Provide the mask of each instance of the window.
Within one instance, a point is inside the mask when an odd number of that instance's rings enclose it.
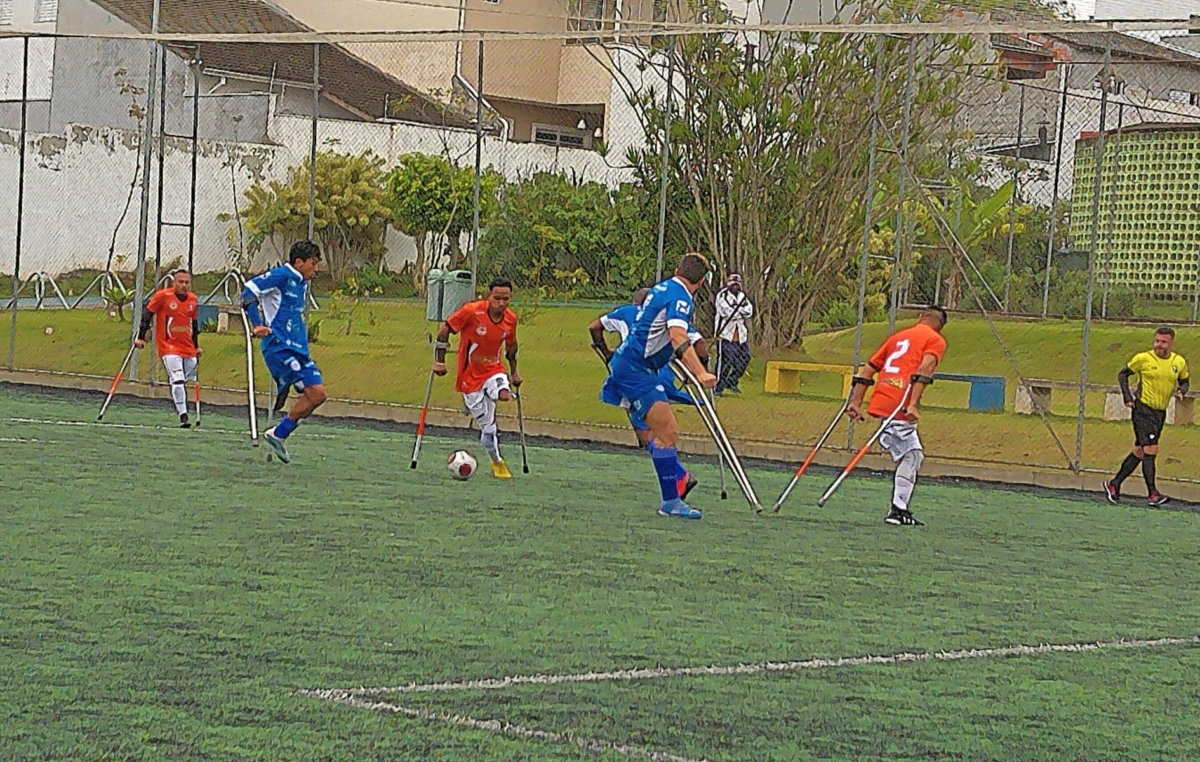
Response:
[[[611,30],[613,26],[613,9],[609,0],[569,0],[568,7],[568,31],[596,31]],[[577,44],[596,43],[601,42],[599,37],[592,38],[588,37],[569,41]]]
[[[13,4],[14,0],[0,0],[0,25],[11,25],[13,22]]]
[[[552,146],[587,149],[591,148],[592,134],[569,127],[556,126],[534,123],[532,136],[533,142]]]
[[[1200,94],[1179,90],[1171,89],[1168,94],[1168,101],[1179,104],[1195,106],[1200,105]]]
[[[55,22],[57,20],[58,4],[58,0],[37,0],[35,15],[35,23]]]

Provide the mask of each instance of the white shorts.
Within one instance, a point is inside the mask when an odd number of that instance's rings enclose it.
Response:
[[[495,414],[495,406],[501,391],[510,389],[509,377],[503,373],[498,373],[487,379],[479,391],[463,394],[464,403],[468,411],[479,425],[481,429],[494,424]]]
[[[195,381],[197,377],[198,358],[186,358],[176,355],[163,355],[161,359],[166,370],[170,383],[183,383],[187,381]]]
[[[923,447],[918,435],[916,425],[910,422],[895,419],[883,429],[879,441],[882,448],[892,455],[894,461],[898,461],[911,451],[916,450],[923,451]]]

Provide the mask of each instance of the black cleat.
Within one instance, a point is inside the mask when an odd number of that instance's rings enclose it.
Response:
[[[1170,502],[1170,498],[1154,490],[1148,497],[1148,505],[1152,507],[1156,507],[1164,505]]]
[[[1119,490],[1110,479],[1109,481],[1104,482],[1103,487],[1106,498],[1111,504],[1119,504],[1120,500],[1120,495]]]
[[[884,522],[899,526],[923,526],[924,523],[915,518],[909,510],[899,508],[893,505]]]
[[[179,426],[183,429],[190,429],[192,425],[190,422],[188,414],[185,413],[180,415],[180,422]]]
[[[686,500],[691,491],[697,486],[698,480],[689,473],[684,489],[680,492],[680,499]]]

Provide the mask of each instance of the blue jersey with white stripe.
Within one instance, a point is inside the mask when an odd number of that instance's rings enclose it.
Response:
[[[634,321],[628,335],[614,355],[632,366],[656,372],[669,364],[674,352],[668,329],[675,327],[690,330],[690,322],[693,311],[693,297],[679,278],[672,278],[655,286],[647,296]]]
[[[268,352],[284,348],[303,355],[309,355],[308,335],[303,313],[306,302],[308,285],[302,274],[289,264],[283,264],[246,282],[243,297],[249,317],[255,325],[267,325],[271,330],[271,334],[262,340],[263,351]]]

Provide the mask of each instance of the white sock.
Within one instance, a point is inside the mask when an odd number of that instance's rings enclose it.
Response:
[[[908,510],[908,506],[915,487],[915,483],[903,477],[897,475],[894,479],[893,504],[898,508],[902,510]]]
[[[171,394],[178,414],[183,415],[187,413],[186,386],[183,384],[177,384],[171,383]]]
[[[502,458],[500,454],[498,443],[498,433],[495,426],[493,425],[484,429],[481,433],[481,444],[484,448],[493,462],[501,462]]]

